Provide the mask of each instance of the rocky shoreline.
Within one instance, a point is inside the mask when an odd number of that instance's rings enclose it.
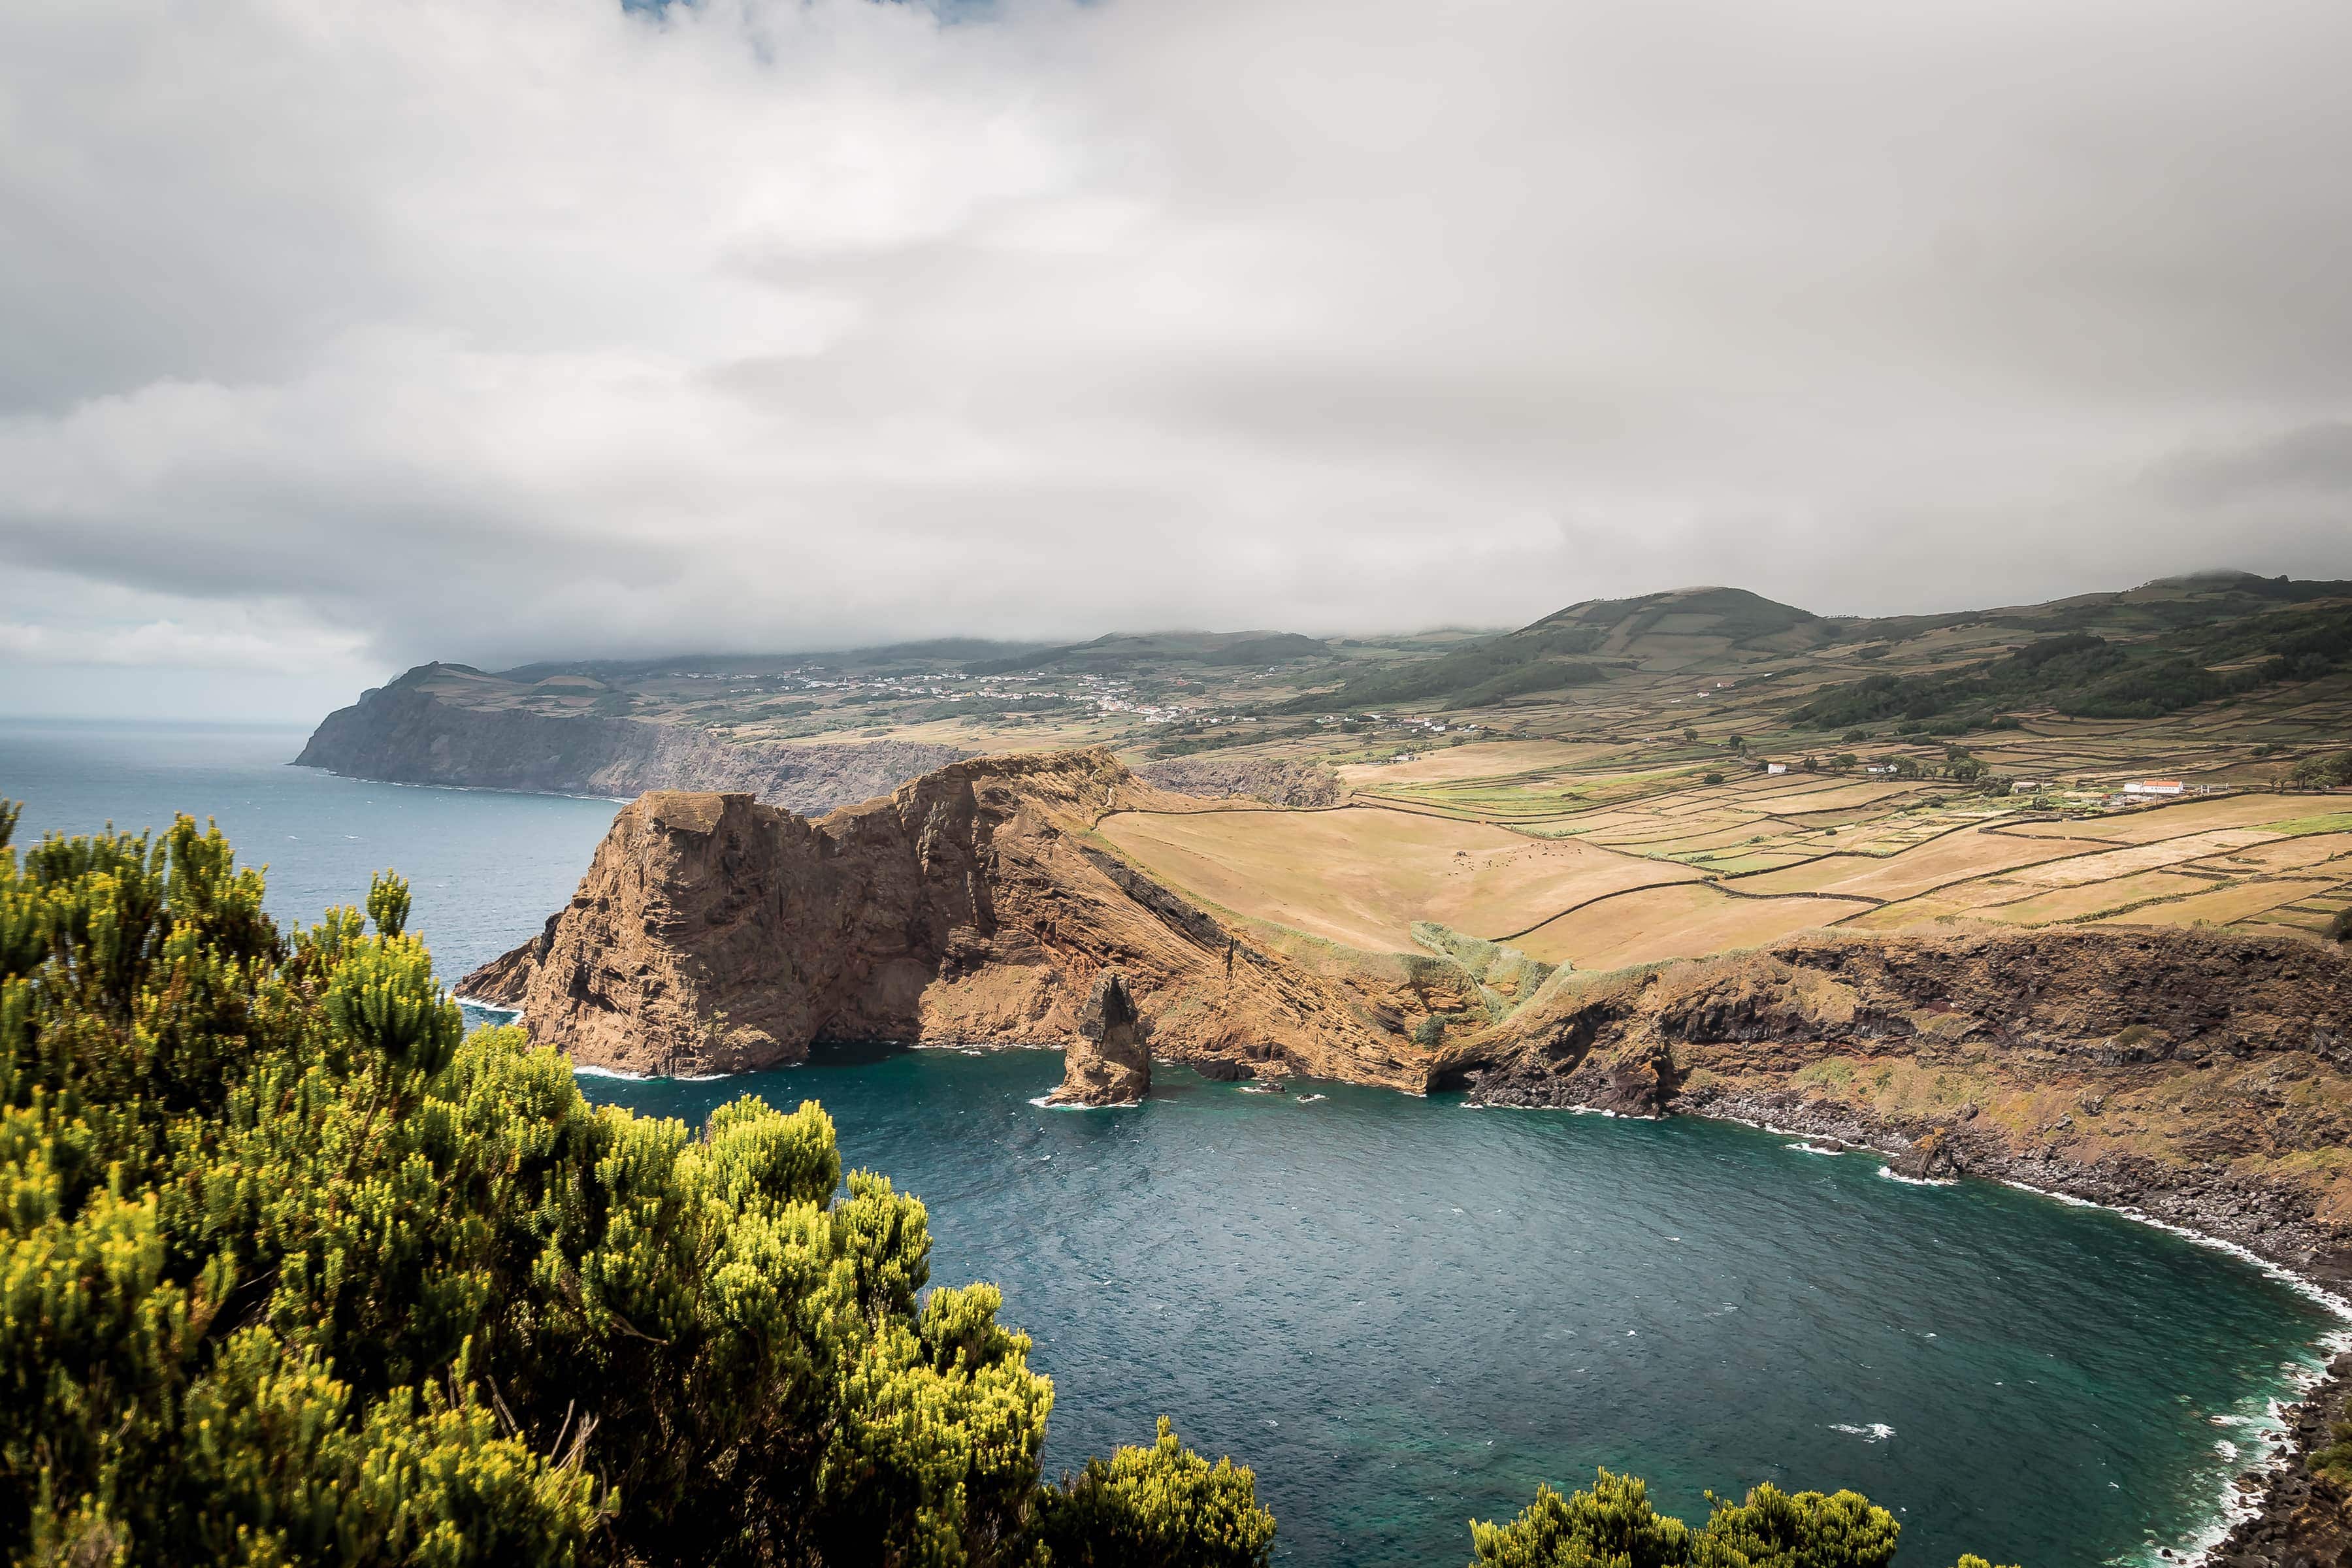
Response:
[[[1938,1129],[1898,1126],[1843,1105],[1790,1091],[1742,1094],[1705,1091],[1668,1102],[1666,1112],[1739,1122],[1880,1154],[1893,1173],[1916,1180],[1988,1179],[2105,1207],[2247,1254],[2289,1276],[2346,1315],[2352,1331],[2352,1272],[2331,1258],[2326,1235],[2285,1215],[2296,1200],[2277,1187],[2209,1173],[2162,1171],[2151,1163],[2075,1164],[2045,1149],[2032,1158],[2013,1156],[1990,1140],[1940,1135]],[[2202,1568],[2336,1568],[2352,1563],[2352,1490],[2312,1468],[2311,1456],[2335,1441],[2334,1427],[2352,1404],[2352,1351],[2339,1351],[2301,1400],[2282,1407],[2284,1445],[2237,1478],[2235,1518],[2222,1537],[2201,1552],[2165,1556]]]

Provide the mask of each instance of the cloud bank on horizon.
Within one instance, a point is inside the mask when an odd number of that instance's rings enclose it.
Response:
[[[2352,575],[2351,150],[2352,7],[2290,0],[2074,0],[2074,4],[1520,0],[1019,0],[951,12],[866,0],[700,0],[650,16],[606,1],[82,0],[0,8],[0,542],[16,588],[0,610],[0,685],[215,694],[246,680],[300,707],[415,660],[814,647],[950,633],[1048,637],[1175,625],[1332,631],[1520,622],[1578,598],[1727,581],[1830,613],[1898,611],[2037,599],[2214,564]]]

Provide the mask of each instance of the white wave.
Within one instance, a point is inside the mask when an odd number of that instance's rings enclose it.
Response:
[[[629,1081],[652,1081],[651,1075],[643,1074],[600,1067],[575,1064],[572,1070],[575,1076]]]
[[[523,1016],[521,1009],[505,1006],[448,991],[444,993],[446,1000],[475,1010],[500,1015],[509,1023],[520,1021]]]
[[[1297,1103],[1307,1104],[1327,1099],[1326,1095],[1319,1093],[1300,1096]]]
[[[1894,1428],[1883,1423],[1874,1423],[1862,1426],[1840,1423],[1831,1425],[1829,1429],[1843,1434],[1860,1436],[1866,1442],[1874,1443],[1892,1438],[1895,1434]]]
[[[1942,1187],[1957,1185],[1957,1180],[1946,1178],[1916,1178],[1902,1175],[1893,1171],[1889,1166],[1882,1165],[1877,1173],[1883,1178],[1901,1184],[1927,1187]]]
[[[1809,1142],[1800,1142],[1787,1144],[1783,1146],[1791,1151],[1830,1157],[1837,1157],[1843,1154],[1843,1151],[1818,1146]]]
[[[1144,1102],[1139,1099],[1132,1100],[1097,1106],[1080,1102],[1053,1102],[1049,1095],[1043,1095],[1027,1100],[1032,1106],[1050,1110],[1075,1111],[1132,1108],[1139,1107]]]

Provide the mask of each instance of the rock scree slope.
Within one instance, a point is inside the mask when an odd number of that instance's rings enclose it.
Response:
[[[677,1075],[748,1070],[802,1059],[817,1041],[1071,1045],[1097,976],[1116,967],[1158,1054],[1223,1076],[1302,1072],[1420,1091],[1433,1054],[1408,1038],[1411,1017],[1372,983],[1351,987],[1341,968],[1316,969],[1166,889],[1091,837],[1091,824],[1110,809],[1181,809],[1183,802],[1138,781],[1105,750],[980,758],[942,767],[876,799],[811,820],[736,793],[650,792],[620,812],[572,901],[535,938],[459,982],[461,994],[522,1009],[526,1029],[588,1067]]]

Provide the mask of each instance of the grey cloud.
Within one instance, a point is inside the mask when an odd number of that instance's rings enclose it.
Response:
[[[2026,600],[2227,561],[2266,571],[2352,571],[2329,501],[2352,474],[2352,297],[2333,274],[2352,244],[2352,102],[2337,84],[2352,10],[2291,0],[2087,0],[2063,7],[1506,0],[1446,8],[1418,0],[1009,0],[977,21],[846,0],[702,0],[655,20],[592,0],[360,6],[92,0],[0,12],[0,552],[60,575],[24,647],[81,647],[110,593],[156,595],[140,625],[232,628],[125,646],[305,647],[323,626],[379,662],[803,643],[960,631],[1055,637],[1177,622],[1324,631],[1525,620],[1576,598],[1727,578],[1824,611],[1892,611]]]
[[[2352,422],[2336,421],[2301,426],[2233,449],[2179,455],[2161,466],[2154,478],[2157,489],[2191,506],[2210,506],[2248,500],[2316,499],[2341,507],[2352,501]],[[2347,534],[2352,534],[2352,518],[2347,518]]]

